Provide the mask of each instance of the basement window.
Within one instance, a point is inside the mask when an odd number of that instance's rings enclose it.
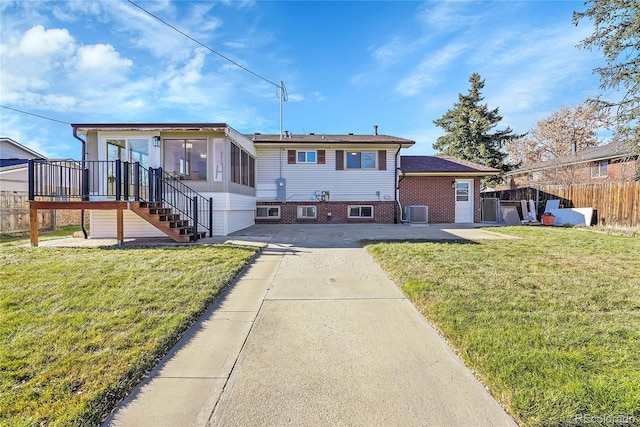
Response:
[[[317,218],[317,211],[315,206],[298,206],[297,209],[297,218],[302,219],[313,219]]]
[[[281,217],[280,206],[258,206],[256,209],[256,219],[280,219]]]
[[[359,205],[357,206],[348,206],[348,218],[373,218],[373,206],[369,205]]]

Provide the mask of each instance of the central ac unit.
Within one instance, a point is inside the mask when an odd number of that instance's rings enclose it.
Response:
[[[428,206],[414,205],[406,206],[406,222],[414,224],[428,224]]]

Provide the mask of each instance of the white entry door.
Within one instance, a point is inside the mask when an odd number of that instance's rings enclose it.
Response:
[[[455,181],[455,223],[474,223],[474,197],[473,180],[459,179]]]

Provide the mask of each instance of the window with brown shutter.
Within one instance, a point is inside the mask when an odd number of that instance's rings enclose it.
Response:
[[[317,150],[317,163],[320,164],[325,164],[325,150]]]
[[[336,170],[344,170],[344,151],[342,150],[336,150]]]
[[[379,150],[378,153],[378,170],[386,170],[386,151],[384,150]]]
[[[296,164],[296,151],[294,150],[288,150],[288,164]]]

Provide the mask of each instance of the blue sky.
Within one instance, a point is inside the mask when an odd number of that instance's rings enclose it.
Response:
[[[433,124],[469,89],[469,76],[476,71],[485,80],[484,99],[490,108],[499,107],[503,119],[498,128],[510,127],[524,134],[540,120],[563,107],[572,107],[600,93],[598,77],[591,70],[604,64],[601,54],[575,47],[594,30],[587,21],[572,26],[572,11],[585,9],[582,1],[360,1],[348,2],[326,1],[171,1],[135,2],[204,44],[248,68],[273,83],[285,82],[289,99],[284,105],[284,129],[296,133],[371,133],[377,124],[379,132],[415,140],[417,144],[404,154],[434,154],[432,145],[444,132]],[[1,24],[1,60],[0,101],[2,105],[70,123],[155,122],[225,122],[242,133],[279,133],[280,119],[276,86],[240,69],[149,16],[125,0],[62,1],[0,0]],[[0,108],[0,133],[52,158],[80,157],[80,144],[72,137],[70,126]]]

